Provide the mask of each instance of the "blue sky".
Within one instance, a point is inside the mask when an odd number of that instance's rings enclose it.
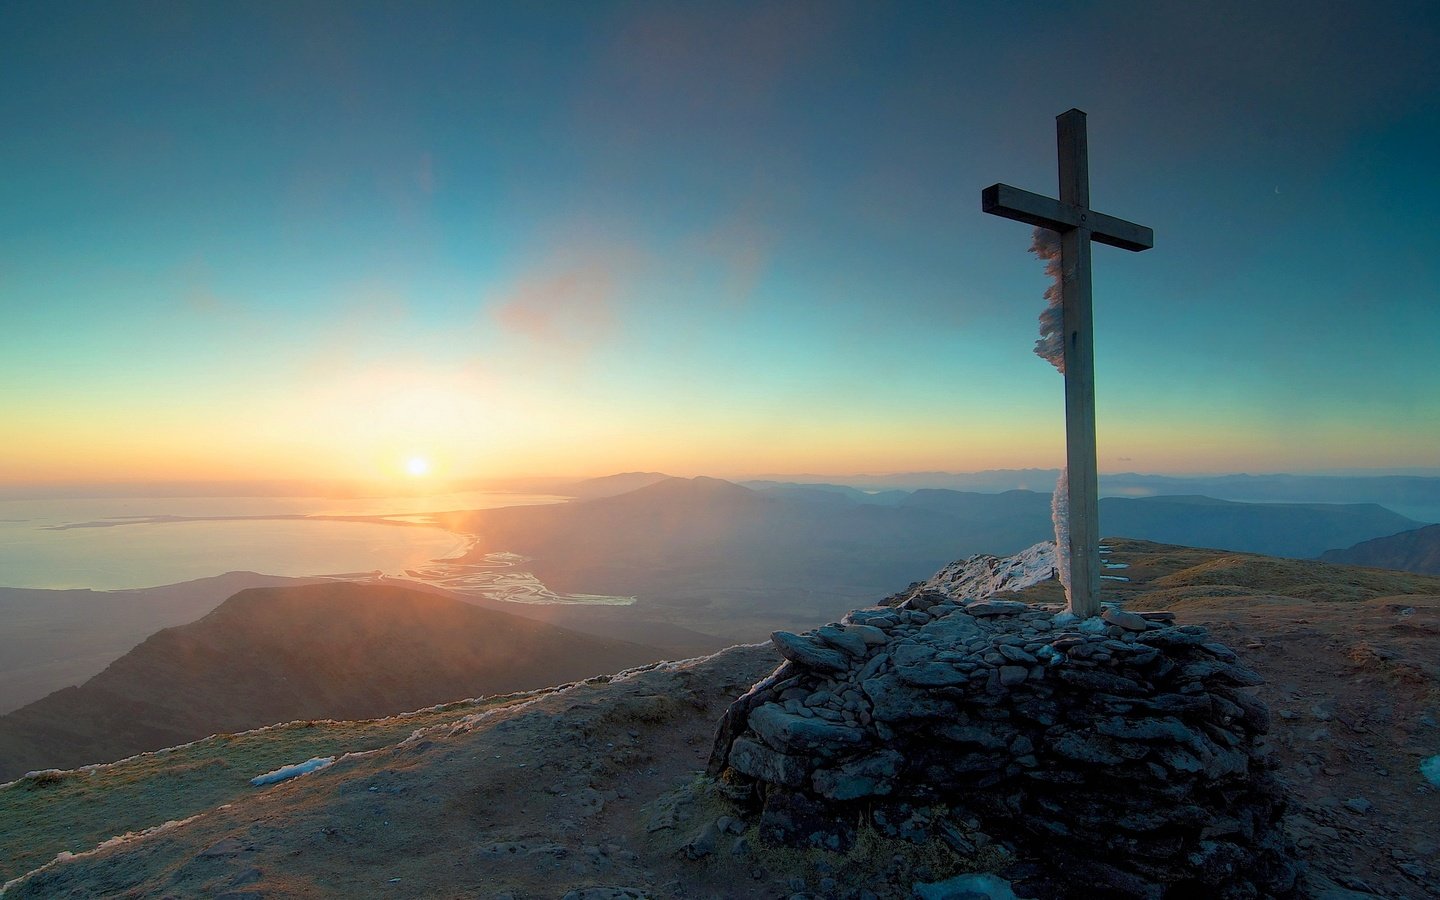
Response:
[[[1095,302],[1100,459],[1102,471],[1267,471],[1440,466],[1437,256],[1420,237],[1440,194],[1432,162],[1440,132],[1440,13],[1426,4],[673,4],[10,4],[0,34],[0,316],[0,417],[13,432],[0,449],[0,481],[391,476],[415,454],[453,478],[660,469],[686,475],[1054,466],[1063,458],[1061,379],[1031,352],[1045,281],[1023,225],[980,214],[979,189],[998,180],[1047,194],[1055,191],[1054,115],[1075,106],[1089,114],[1093,206],[1155,228],[1156,248],[1140,255],[1096,247]]]

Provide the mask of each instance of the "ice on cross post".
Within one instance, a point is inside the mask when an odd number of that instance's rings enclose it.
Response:
[[[1056,231],[1061,235],[1061,273],[1068,484],[1070,611],[1084,618],[1099,614],[1100,571],[1098,505],[1098,475],[1095,420],[1090,244],[1092,240],[1135,252],[1153,247],[1152,229],[1090,210],[1086,114],[1075,108],[1057,116],[1057,141],[1059,161],[1059,200],[1000,184],[992,185],[982,191],[982,211]]]

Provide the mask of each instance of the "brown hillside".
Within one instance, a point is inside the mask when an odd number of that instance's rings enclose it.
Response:
[[[1417,573],[1440,575],[1440,523],[1362,542],[1348,548],[1326,551],[1321,558],[1329,562],[1393,569]]]
[[[59,691],[0,718],[0,781],[37,768],[68,767],[105,761],[206,736],[295,719],[355,719],[382,716],[467,697],[537,688],[609,672],[661,658],[662,652],[641,645],[584,635],[431,594],[387,586],[326,583],[242,591],[196,622],[158,632],[82,686]]]

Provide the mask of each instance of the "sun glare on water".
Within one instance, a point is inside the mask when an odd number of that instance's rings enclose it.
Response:
[[[408,459],[405,465],[407,473],[413,477],[421,477],[428,474],[430,467],[428,460],[423,457],[416,456]]]

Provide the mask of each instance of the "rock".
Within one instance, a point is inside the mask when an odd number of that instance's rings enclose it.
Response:
[[[1012,686],[1017,685],[1025,681],[1029,674],[1029,670],[1022,666],[1007,665],[999,668],[999,679],[1001,684],[1007,686]]]
[[[944,723],[931,730],[936,736],[955,743],[988,750],[1004,750],[1008,746],[1006,738],[997,734],[995,729],[981,725],[964,725],[952,723]]]
[[[911,719],[941,718],[955,714],[954,704],[929,692],[919,692],[906,687],[895,673],[863,681],[861,687],[872,703],[871,714],[875,720],[884,723],[893,723]]]
[[[1177,627],[1166,627],[1160,629],[1148,631],[1137,636],[1136,640],[1151,645],[1165,648],[1198,647],[1208,642],[1208,638],[1205,634],[1196,635],[1182,631]]]
[[[1215,696],[1222,697],[1241,709],[1239,718],[1242,724],[1256,734],[1269,734],[1271,723],[1269,707],[1257,697],[1246,691],[1223,688],[1216,688]]]
[[[1055,752],[1075,761],[1099,765],[1116,765],[1125,761],[1127,757],[1118,752],[1118,742],[1105,738],[1069,731],[1051,745]]]
[[[834,769],[817,769],[812,776],[812,785],[817,794],[832,800],[850,800],[863,797],[889,794],[893,787],[893,781],[899,772],[904,759],[899,752],[886,749],[870,755],[851,760]]]
[[[861,635],[850,632],[846,629],[838,626],[826,625],[816,630],[816,636],[825,643],[848,654],[853,657],[864,657],[869,646]]]
[[[1201,645],[1201,649],[1224,662],[1233,663],[1238,662],[1238,656],[1231,650],[1222,644],[1212,642],[1208,642]]]
[[[1369,812],[1374,807],[1368,800],[1362,797],[1348,798],[1343,802],[1345,807],[1358,814],[1364,814]]]
[[[1108,608],[1102,611],[1101,618],[1106,622],[1132,632],[1144,632],[1151,628],[1151,624],[1144,618],[1136,614],[1113,608]]]
[[[889,637],[883,629],[872,625],[862,624],[851,624],[846,627],[846,631],[859,636],[867,646],[877,646],[887,643]]]
[[[939,649],[931,643],[920,643],[913,640],[906,640],[897,643],[889,648],[889,655],[897,667],[907,667],[925,664],[934,661]]]
[[[782,752],[793,749],[805,752],[832,753],[864,743],[865,734],[859,729],[816,718],[808,718],[787,712],[775,704],[764,704],[752,711],[749,718],[750,727],[771,747]]]
[[[997,600],[980,600],[966,605],[963,609],[964,613],[977,617],[986,617],[1006,615],[1016,615],[1028,611],[1032,608],[1027,604],[1019,601]]]
[[[839,672],[847,671],[849,667],[848,661],[839,651],[823,646],[817,640],[783,631],[777,631],[771,634],[771,640],[783,657],[803,667],[816,670]]]
[[[691,860],[697,860],[709,855],[713,852],[720,838],[720,832],[715,823],[711,822],[702,827],[682,848],[684,855]]]
[[[1108,693],[1126,696],[1141,696],[1147,693],[1146,688],[1134,680],[1107,673],[1074,669],[1062,666],[1051,671],[1058,677],[1069,684],[1087,691]]]
[[[962,684],[968,680],[968,674],[959,671],[950,664],[938,661],[932,661],[916,665],[904,666],[897,664],[895,672],[899,679],[908,684],[925,687],[936,687]]]
[[[1118,717],[1113,717],[1095,723],[1096,732],[1126,740],[1167,741],[1189,745],[1198,740],[1198,735],[1179,720],[1173,717],[1149,718],[1131,721]]]
[[[736,771],[765,782],[790,787],[799,787],[805,784],[809,771],[807,763],[804,759],[779,752],[749,738],[742,736],[736,740],[729,753],[729,765]]]
[[[871,657],[855,677],[856,682],[862,683],[880,672],[891,660],[889,655],[885,653],[877,653],[875,656]]]
[[[1035,665],[1038,661],[1036,657],[1019,646],[1008,644],[1000,644],[998,649],[1002,656],[1013,662],[1020,663],[1026,666]]]
[[[969,615],[960,614],[938,618],[921,627],[918,637],[931,640],[939,646],[950,647],[962,645],[967,641],[979,637],[982,633],[981,626]]]
[[[650,900],[654,896],[644,889],[629,887],[590,887],[570,891],[563,895],[563,900]]]
[[[1211,660],[1198,660],[1181,666],[1180,674],[1182,678],[1205,680],[1215,679],[1221,682],[1244,687],[1257,686],[1264,683],[1264,679],[1256,673],[1242,666]]]
[[[842,618],[842,624],[853,624],[866,625],[886,630],[892,628],[900,622],[899,616],[895,610],[887,607],[870,607],[851,611]]]

